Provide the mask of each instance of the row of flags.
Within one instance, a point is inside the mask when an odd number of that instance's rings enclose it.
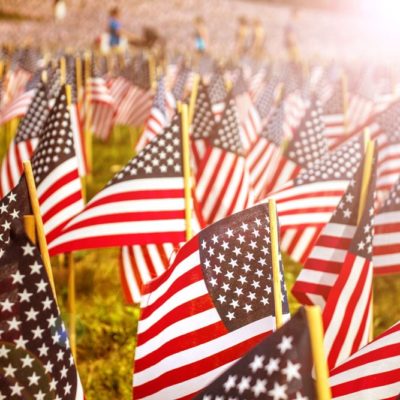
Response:
[[[391,132],[378,118],[393,112],[392,105],[384,109],[369,125],[378,123],[381,130],[372,133],[376,141],[376,151],[357,130],[342,144],[330,146],[325,133],[323,105],[312,95],[292,92],[282,97],[277,83],[271,90],[270,80],[261,96],[271,109],[262,117],[250,92],[245,88],[243,72],[232,73],[232,91],[219,70],[207,83],[201,80],[198,84],[191,125],[193,172],[192,200],[186,203],[182,143],[183,126],[178,104],[163,96],[163,79],[158,80],[155,99],[147,113],[146,134],[137,155],[84,207],[81,187],[77,125],[72,109],[78,98],[70,86],[54,85],[39,79],[34,96],[3,162],[7,185],[0,208],[1,267],[9,271],[9,259],[18,260],[22,257],[12,243],[22,236],[29,255],[37,250],[23,234],[21,216],[31,213],[21,161],[29,157],[31,161],[49,250],[52,255],[84,249],[121,245],[123,284],[129,300],[141,303],[133,384],[135,398],[217,398],[223,396],[254,398],[313,398],[312,353],[304,310],[275,332],[278,306],[285,321],[290,318],[282,262],[274,276],[274,252],[271,235],[272,228],[267,199],[272,197],[276,200],[279,219],[281,249],[305,264],[293,290],[301,303],[321,305],[328,366],[333,380],[331,384],[334,397],[382,392],[387,397],[398,395],[398,381],[391,378],[397,372],[389,366],[370,383],[366,374],[358,378],[361,386],[352,385],[349,372],[362,357],[366,364],[382,362],[374,346],[385,348],[393,328],[370,344],[372,282],[374,273],[398,272],[396,223],[399,183],[375,197],[376,185],[379,180],[380,152]],[[70,352],[63,352],[69,359],[70,374],[58,363],[57,372],[46,390],[55,391],[60,398],[69,398],[70,392],[83,396]],[[38,322],[33,331],[5,341],[18,350],[44,333],[45,323]],[[13,270],[10,280],[20,285],[22,299],[34,289],[22,285],[34,283],[38,293],[50,284],[44,280],[26,280]],[[49,325],[55,330],[53,344],[68,347],[65,329]],[[42,368],[50,367],[45,357],[46,341],[41,348],[31,344]],[[9,379],[6,390],[19,396],[25,388]],[[14,310],[7,292],[1,294],[2,311]],[[200,233],[185,243],[188,222]],[[23,314],[28,321],[35,321],[36,310],[33,306]],[[193,221],[186,221],[185,212],[188,205],[194,209]],[[180,80],[174,95],[184,98],[183,84]],[[285,109],[290,102],[297,105],[288,118]],[[18,325],[19,320],[9,319],[5,313],[4,324]],[[51,292],[42,302],[56,303]],[[12,377],[14,364],[5,365]],[[25,376],[29,380],[41,379],[34,374]],[[56,386],[68,374],[68,383]],[[375,265],[375,247],[380,251]],[[276,298],[277,283],[282,298]],[[21,142],[18,158],[14,151]],[[8,165],[13,165],[13,182]],[[86,107],[84,114],[94,111]],[[162,113],[165,120],[156,119]]]
[[[282,102],[273,110],[264,129],[258,136],[253,133],[249,135],[243,133],[243,126],[239,121],[237,99],[230,98],[220,102],[220,96],[213,95],[225,108],[223,121],[231,121],[230,125],[226,124],[221,127],[221,122],[213,121],[218,119],[215,113],[209,114],[208,107],[212,105],[206,92],[221,94],[225,90],[221,83],[221,79],[214,79],[220,89],[212,91],[212,87],[205,88],[201,84],[196,108],[200,114],[196,113],[193,125],[193,151],[195,163],[194,168],[196,172],[196,195],[202,207],[202,213],[207,224],[219,218],[259,201],[269,193],[274,192],[299,174],[301,169],[306,169],[317,162],[326,150],[326,141],[322,137],[322,113],[315,103],[309,105],[306,112],[295,131],[292,140],[283,152],[279,149],[274,151],[273,143],[282,143],[283,135],[281,121],[285,119]],[[297,260],[304,261],[308,254],[310,245],[320,233],[319,226],[306,226],[300,237],[297,227],[291,226],[287,228],[282,224],[284,249]],[[17,161],[32,153],[37,141],[35,137],[29,141],[21,128],[21,135],[17,135],[13,144],[20,144],[22,154],[15,154],[11,145],[10,155],[2,167],[3,195],[16,183],[21,171],[21,162]],[[221,164],[221,168],[214,171],[214,177],[218,178],[219,170],[225,173],[228,169],[235,173],[234,178],[218,186],[221,179],[214,179],[212,191],[209,182],[207,164],[211,165],[216,159]],[[81,161],[82,157],[78,155],[86,152],[80,141],[77,126],[74,108],[70,107],[72,129],[75,139],[75,149],[77,154],[80,173],[82,175]],[[382,169],[382,175],[386,181],[389,172],[394,178],[397,172],[385,164],[395,165],[396,161],[391,156],[385,156]],[[226,188],[235,194],[233,203],[229,200],[223,203],[217,199]],[[246,148],[242,142],[244,137],[255,138],[244,159]],[[239,74],[239,86],[243,87],[243,74]],[[159,109],[160,100],[156,100],[152,109]],[[388,136],[385,128],[377,136]],[[257,115],[252,107],[250,116]],[[306,124],[315,124],[316,130]],[[243,90],[239,90],[239,97],[243,96]],[[17,166],[9,165],[16,160]],[[216,139],[210,137],[215,131]],[[393,105],[386,112],[392,112]],[[149,124],[156,119],[149,118]],[[324,224],[328,221],[324,219],[320,222]],[[307,249],[299,252],[299,247]],[[231,140],[226,140],[230,134]],[[344,165],[339,170],[345,170]],[[337,177],[340,171],[335,171]],[[253,127],[258,124],[250,123]],[[312,113],[319,114],[312,117]],[[386,150],[392,146],[385,146]],[[161,99],[161,94],[156,99]]]
[[[211,114],[207,111],[209,104],[207,94],[201,85],[196,106],[200,113],[195,115],[193,127],[193,136],[194,140],[193,153],[197,164],[201,164],[197,176],[198,197],[203,208],[203,216],[208,223],[212,221],[255,202],[282,185],[298,174],[301,169],[313,164],[313,156],[317,160],[326,148],[325,141],[316,139],[322,132],[315,131],[308,139],[303,130],[310,121],[312,112],[320,112],[318,108],[314,110],[315,104],[310,106],[295,134],[294,140],[288,145],[284,154],[278,155],[279,151],[272,151],[273,147],[271,141],[282,142],[282,133],[278,133],[283,126],[279,122],[284,117],[283,108],[283,101],[272,113],[265,130],[267,134],[274,138],[270,140],[264,140],[263,132],[255,141],[247,155],[248,163],[244,165],[243,158],[235,156],[229,153],[236,153],[245,152],[244,146],[235,148],[234,141],[239,145],[243,135],[234,122],[230,126],[223,128],[233,136],[229,146],[225,145],[224,151],[217,150],[217,146],[207,146],[213,148],[207,155],[206,160],[202,160],[206,146],[204,139],[200,139],[203,133],[207,137],[212,126],[218,126],[212,120],[216,113]],[[229,169],[229,162],[239,167],[230,169],[235,171],[235,178],[230,182],[229,189],[236,194],[237,208],[234,203],[221,204],[217,201],[220,211],[214,207],[210,198],[217,197],[227,187],[214,185],[213,191],[207,190],[207,177],[200,179],[209,172],[206,168],[208,161],[214,161],[218,151],[224,158],[224,164],[221,166]],[[319,234],[320,230],[318,224],[311,226],[306,226],[301,234],[296,226],[291,226],[286,229],[283,223],[283,248],[297,260],[304,261],[309,251],[310,246]],[[238,118],[237,114],[233,109],[235,105],[232,98],[229,102],[232,106],[226,107],[226,115],[231,115],[231,122]],[[210,94],[215,92],[219,94],[225,90],[221,84],[221,79],[216,80],[220,89],[212,91],[210,87]],[[260,194],[258,189],[266,186],[263,182],[270,182],[269,188]],[[238,191],[238,182],[246,182],[241,187],[240,196],[237,195]],[[21,140],[21,148],[30,143],[25,140]],[[315,123],[320,124],[322,118],[315,116]],[[243,78],[241,73],[238,77],[242,82],[239,86],[243,86]],[[4,193],[8,191],[11,185],[6,185]],[[20,173],[15,173],[14,184]],[[217,134],[222,135],[224,130],[220,129]],[[385,166],[385,179],[387,179],[387,170]],[[386,112],[392,112],[393,105]],[[319,146],[319,154],[316,150],[315,146]],[[7,169],[3,162],[3,172]],[[324,219],[320,222],[324,224],[328,221]],[[386,163],[394,160],[385,159]],[[219,102],[221,96],[216,96]],[[390,175],[395,176],[395,170]],[[203,126],[208,126],[205,131]],[[304,252],[298,249],[306,249]],[[206,111],[201,113],[202,108]],[[80,140],[75,140],[76,144]],[[77,151],[77,155],[82,151]],[[198,169],[194,165],[194,170]],[[214,156],[209,159],[210,155]],[[214,172],[218,174],[218,170]]]

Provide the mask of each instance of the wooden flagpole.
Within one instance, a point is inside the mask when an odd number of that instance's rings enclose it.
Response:
[[[76,82],[77,102],[79,104],[81,103],[82,97],[82,61],[80,57],[76,57],[75,62],[75,68]]]
[[[156,86],[156,66],[155,59],[153,54],[149,53],[148,55],[148,59],[149,77],[149,84],[151,89],[154,90],[155,90]]]
[[[318,400],[331,400],[331,392],[329,382],[329,376],[327,362],[324,348],[323,337],[324,335],[322,319],[320,310],[318,306],[307,306],[305,307],[310,335],[310,339],[314,364],[315,376],[315,386]]]
[[[31,215],[24,215],[23,218],[23,223],[25,232],[29,239],[33,244],[36,244],[36,240],[35,223],[34,216],[30,214]]]
[[[284,93],[285,86],[283,82],[279,83],[275,90],[274,103],[275,106],[277,106],[281,103],[282,99],[283,101]]]
[[[69,322],[69,335],[71,348],[71,352],[76,360],[76,296],[75,273],[75,268],[74,261],[72,253],[67,253],[66,258],[68,273],[68,300]],[[68,110],[71,106],[72,94],[72,89],[70,85],[66,85],[65,88],[66,92],[67,104]]]
[[[190,160],[189,135],[188,107],[187,104],[181,104],[182,140],[182,157],[183,161],[184,183],[185,205],[185,212],[186,234],[186,240],[190,240],[192,237],[192,209],[191,186]]]
[[[359,204],[358,213],[357,223],[358,225],[361,221],[365,206],[368,194],[369,184],[371,178],[374,149],[375,146],[374,141],[369,140],[366,144],[362,177],[362,184],[361,188]]]
[[[76,363],[77,358],[76,349],[76,304],[75,265],[73,257],[73,253],[66,253],[66,259],[68,271],[68,300],[69,326],[69,335],[71,351]]]
[[[189,105],[189,126],[192,124],[195,110],[195,105],[197,97],[199,84],[200,80],[200,76],[199,74],[195,74],[193,78],[192,88]]]
[[[62,85],[66,84],[66,62],[65,57],[61,57],[60,60],[59,65],[60,63],[60,84]]]
[[[4,74],[5,70],[5,64],[3,60],[0,60],[0,79],[3,79]]]
[[[49,278],[50,283],[53,293],[55,300],[56,298],[56,294],[54,281],[50,259],[41,215],[39,203],[37,195],[35,182],[30,161],[24,161],[23,166],[29,194],[31,207],[32,209],[35,221],[37,236],[38,243],[42,258],[43,263]]]
[[[67,106],[67,107],[70,112],[70,108],[72,104],[72,88],[70,84],[66,84],[65,86],[65,90]]]
[[[0,127],[0,133],[3,137],[4,145],[5,150],[8,146],[6,131],[6,127],[5,124],[2,124]],[[3,79],[5,72],[5,64],[3,60],[0,60],[0,79]],[[2,105],[1,103],[0,101],[0,105]]]
[[[233,82],[229,79],[226,79],[225,82],[225,88],[228,93],[232,90],[233,86]]]
[[[274,306],[275,310],[276,328],[281,327],[283,323],[282,306],[281,280],[279,252],[278,232],[278,228],[276,207],[276,203],[274,199],[268,199],[269,215],[269,219],[271,242],[272,271],[273,281]]]
[[[365,133],[365,152],[363,169],[362,178],[362,182],[360,194],[359,205],[357,219],[357,225],[360,224],[365,207],[368,194],[369,185],[371,177],[374,151],[375,146],[375,142],[368,139],[369,133],[366,129]],[[369,337],[369,341],[372,341],[374,336],[373,311],[373,282],[372,284],[372,288],[370,308],[371,321],[370,326]]]
[[[46,84],[48,80],[48,74],[46,70],[43,70],[41,74],[41,79],[44,84]]]
[[[80,56],[75,59],[75,65],[76,87],[76,99],[79,110],[81,109],[82,91],[82,62]],[[87,190],[86,185],[86,181],[85,176],[81,176],[82,191],[83,197],[86,201]],[[84,163],[87,162],[86,145],[85,135],[83,135],[83,146],[82,150],[84,153],[84,159],[85,157]],[[78,124],[80,125],[81,120],[77,120]]]
[[[92,120],[91,95],[90,94],[90,85],[89,81],[91,77],[91,61],[89,53],[85,53],[84,58],[84,65],[85,87],[85,106],[84,104],[85,112],[85,118],[84,135],[85,149],[88,168],[88,173],[86,178],[90,183],[92,175],[91,173],[93,164],[93,145],[92,126],[91,128]]]

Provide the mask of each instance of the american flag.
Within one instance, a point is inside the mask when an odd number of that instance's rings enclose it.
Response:
[[[4,124],[13,119],[22,117],[26,114],[30,104],[35,95],[35,90],[33,89],[23,91],[23,92],[17,96],[1,109],[0,116],[0,125]]]
[[[202,78],[208,81],[211,77],[215,69],[215,62],[213,58],[211,56],[207,55],[202,55],[198,61],[197,66],[195,66],[195,70],[199,73]]]
[[[255,101],[255,105],[260,116],[263,122],[268,118],[273,107],[275,98],[275,94],[278,83],[278,79],[274,76],[268,83],[264,85],[264,87]]]
[[[353,90],[349,92],[348,121],[348,128],[349,132],[357,130],[367,122],[374,114],[376,112],[375,107],[375,88],[368,71],[360,79],[358,84]]]
[[[3,124],[15,118],[23,117],[26,113],[35,94],[35,90],[40,82],[41,70],[37,69],[35,73],[31,74],[20,68],[17,69],[22,72],[16,72],[17,76],[21,74],[23,78],[19,81],[13,83],[19,83],[13,88],[6,85],[12,85],[13,79],[3,82],[3,86],[2,90],[6,92],[1,95],[7,96],[3,99],[7,104],[1,104],[6,106],[1,108],[0,117],[0,123]]]
[[[115,86],[118,84],[114,79],[111,83],[110,90],[116,100],[117,110],[116,119],[116,123],[126,125],[139,126],[143,124],[148,117],[151,109],[153,96],[150,89],[146,90],[132,84],[120,76],[118,83],[119,87]],[[121,93],[117,93],[117,91],[123,88],[120,80],[125,80],[126,89],[124,93],[121,97]]]
[[[164,82],[164,78],[162,76],[157,80],[157,84],[155,96],[153,100],[153,104],[143,132],[140,137],[135,147],[136,152],[140,152],[152,139],[162,133],[168,122],[166,106],[166,91]]]
[[[374,119],[375,129],[371,129],[371,136],[377,137],[379,149],[378,158],[378,172],[377,189],[383,192],[389,191],[397,180],[400,173],[400,102],[396,102]]]
[[[266,125],[261,132],[258,138],[251,147],[248,152],[246,158],[249,168],[250,177],[255,199],[257,201],[261,199],[274,188],[275,184],[272,179],[277,176],[276,171],[279,164],[281,170],[292,171],[297,172],[298,168],[293,162],[287,159],[283,158],[280,146],[283,139],[283,132],[282,127],[284,116],[284,105],[283,102],[273,109]],[[276,185],[279,186],[280,184],[277,180]],[[287,178],[289,179],[292,175],[290,174]],[[282,178],[286,175],[282,174]]]
[[[194,173],[196,174],[209,147],[209,143],[208,141],[215,127],[216,123],[206,86],[200,81],[194,111],[193,121],[191,127],[193,166]]]
[[[36,70],[33,75],[32,75],[25,88],[25,90],[35,89],[39,86],[41,81],[43,81],[42,77],[45,70],[44,68],[39,68],[41,69],[36,69]]]
[[[300,400],[313,399],[317,397],[312,376],[313,363],[310,333],[305,310],[301,308],[287,323],[274,333],[266,338],[223,373],[205,389],[195,397],[195,400],[240,399],[254,400],[258,399],[273,400],[293,399]]]
[[[48,80],[47,83],[47,91],[50,108],[54,105],[56,100],[59,95],[61,88],[61,73],[59,68],[58,67],[54,67],[54,69],[50,64],[47,69]]]
[[[286,153],[287,157],[294,161],[303,168],[311,168],[315,162],[328,153],[328,144],[324,134],[325,125],[322,120],[322,109],[320,103],[314,99],[310,103],[302,120],[295,132],[293,140],[289,144]]]
[[[304,263],[310,252],[323,227],[328,223],[342,196],[346,190],[349,182],[352,178],[363,154],[363,139],[359,137],[351,140],[313,164],[313,167],[302,172],[293,181],[288,183],[284,188],[272,194],[276,201],[281,224],[281,248],[289,254],[293,259]]]
[[[186,67],[187,66],[183,63],[182,63],[179,68],[176,74],[175,80],[171,90],[173,97],[178,101],[182,101],[184,98],[186,93],[186,89],[191,73],[190,69]]]
[[[20,123],[15,137],[11,143],[1,165],[0,186],[0,197],[4,196],[17,184],[19,179],[23,172],[23,161],[30,159],[38,143],[40,133],[46,121],[49,111],[48,101],[45,86],[42,82],[38,88],[26,114]]]
[[[329,223],[322,229],[321,233],[311,251],[292,289],[293,294],[302,304],[317,305],[324,309],[329,294],[336,281],[346,257],[351,242],[354,236],[357,227],[358,211],[359,208],[363,169],[363,162],[360,162],[357,172],[350,181],[347,189],[333,213]]]
[[[54,254],[81,249],[140,244],[172,242],[180,242],[185,240],[185,216],[183,171],[182,165],[180,117],[176,116],[164,133],[156,138],[135,157],[88,203],[83,211],[74,218],[70,222],[64,229],[60,237],[55,240],[51,248]]]
[[[303,82],[302,72],[300,68],[290,63],[287,63],[282,66],[276,65],[280,70],[276,71],[277,79],[285,86],[283,86],[285,94],[285,120],[284,129],[286,136],[291,137],[303,118],[309,103],[308,99],[309,95],[304,96],[302,92]]]
[[[322,110],[317,102],[314,98],[309,104],[306,112],[301,121],[300,125],[296,128],[293,138],[288,145],[278,157],[279,157],[274,166],[269,175],[268,183],[264,189],[264,193],[259,195],[266,195],[272,192],[279,190],[298,175],[301,169],[310,168],[315,161],[319,160],[322,156],[327,154],[327,143],[326,139],[323,135],[324,125],[321,118]],[[287,103],[285,100],[285,111],[287,107]],[[283,126],[285,136],[285,122]]]
[[[15,66],[11,66],[7,71],[4,83],[4,101],[3,105],[6,105],[14,100],[19,96],[25,92],[25,88],[27,84],[31,78],[32,74],[28,72],[21,68]]]
[[[41,56],[39,48],[29,46],[24,48],[17,49],[13,56],[13,63],[17,64],[21,68],[25,71],[31,73],[35,72],[38,66],[38,62]]]
[[[298,92],[293,92],[285,96],[285,119],[284,126],[285,136],[292,137],[297,129],[303,118],[308,108],[308,101],[304,99],[302,95]],[[286,87],[284,87],[285,92],[286,94]]]
[[[123,72],[126,77],[131,80],[134,85],[146,90],[150,89],[151,84],[150,79],[150,58],[143,53],[134,56],[131,61],[126,67]]]
[[[83,391],[70,349],[67,333],[54,298],[49,280],[38,251],[36,247],[31,244],[23,232],[21,223],[20,228],[12,231],[7,249],[0,261],[0,265],[2,272],[1,279],[0,305],[1,309],[0,326],[0,367],[2,371],[0,378],[0,399],[24,398],[46,399],[44,398],[84,400]]]
[[[69,220],[83,209],[83,203],[81,183],[78,171],[78,165],[71,127],[71,120],[66,101],[65,87],[63,87],[57,99],[39,136],[39,143],[32,157],[32,169],[35,180],[37,191],[47,242],[51,254],[52,242],[60,233],[62,229]]]
[[[388,67],[386,71],[375,68],[375,78],[377,82],[375,92],[376,90],[376,97],[375,101],[377,106],[375,107],[377,111],[384,110],[391,105],[391,104],[399,99],[398,86],[396,79],[392,76],[393,72]]]
[[[232,95],[234,96],[237,107],[242,140],[244,149],[246,153],[249,148],[257,139],[262,127],[262,120],[252,100],[242,73],[240,73],[237,81],[232,90]]]
[[[129,80],[121,76],[115,77],[107,77],[106,82],[110,92],[110,94],[114,101],[116,113],[118,113],[120,106],[122,106],[126,96],[129,90],[132,86]]]
[[[226,91],[224,75],[222,70],[218,69],[213,75],[208,86],[208,92],[212,105],[212,110],[218,121],[220,119],[223,113],[225,106],[225,101],[227,97],[227,91]]]
[[[90,99],[91,113],[91,120],[93,131],[95,136],[104,141],[108,139],[115,121],[116,111],[116,107],[115,100],[109,87],[105,79],[99,75],[95,67],[93,65],[92,75],[89,79],[88,83],[85,87],[88,93]]]
[[[330,382],[333,399],[342,400],[375,399],[398,399],[400,391],[399,368],[400,346],[400,321],[373,341],[355,353],[349,358],[330,372]]]
[[[294,138],[288,145],[288,146],[276,155],[277,159],[268,174],[268,181],[264,188],[263,192],[259,196],[265,196],[280,189],[297,176],[302,168],[309,168],[317,160],[327,153],[327,143],[323,133],[324,126],[321,117],[322,110],[315,100],[308,105],[307,113],[303,116],[300,126],[296,129]],[[283,125],[283,135],[285,135],[285,122]],[[285,111],[288,103],[285,100]]]
[[[89,173],[84,133],[84,129],[80,99],[78,97],[78,91],[76,75],[76,69],[75,58],[71,57],[67,57],[67,71],[66,82],[71,88],[71,103],[69,106],[69,110],[71,121],[71,128],[75,147],[75,151],[78,162],[78,170],[81,177],[85,176]]]
[[[163,273],[172,262],[175,253],[179,248],[179,244],[166,243],[160,244],[137,245],[129,246],[122,246],[120,254],[120,271],[121,281],[125,302],[128,304],[135,304],[140,303],[143,287],[146,284]]]
[[[331,99],[335,90],[343,91],[345,81],[341,81],[343,83],[340,88],[338,84],[341,78],[341,71],[338,66],[334,64],[323,66],[320,64],[316,64],[309,67],[309,76],[308,81],[310,92],[317,94],[319,100],[324,104]]]
[[[400,197],[400,176],[390,192],[385,202],[377,213],[375,220],[375,233],[373,245],[374,247],[374,252],[373,261],[375,274],[397,273],[400,272]]]
[[[201,205],[204,218],[207,223],[212,223],[233,213],[252,205],[254,201],[253,196],[248,169],[241,140],[234,99],[229,98],[225,107],[223,115],[220,121],[211,133],[208,140],[210,145],[207,149],[197,173],[196,182],[196,196]]]
[[[164,243],[160,244],[150,244],[144,245],[122,246],[120,253],[120,273],[123,292],[126,303],[131,304],[135,304],[140,303],[143,287],[151,280],[161,275],[168,267],[172,262],[175,255],[183,243]],[[192,201],[193,205],[191,227],[193,233],[198,233],[205,225],[202,218],[201,211],[194,194],[192,190]]]
[[[346,127],[346,115],[345,94],[343,90],[344,89],[342,80],[338,80],[333,84],[332,95],[323,106],[323,116],[322,116],[325,126],[324,133],[328,141],[329,148],[333,148],[337,143],[337,141],[346,136],[347,132]]]
[[[338,277],[329,294],[323,313],[323,320],[325,332],[324,341],[329,371],[368,343],[372,319],[371,311],[373,270],[372,266],[373,240],[373,222],[376,173],[373,169],[368,185],[365,205],[361,219],[352,239]]]
[[[226,218],[203,230],[182,247],[170,268],[163,275],[147,284],[141,303],[142,312],[138,327],[138,339],[135,356],[134,395],[135,399],[178,398],[191,398],[275,328],[274,304],[271,262],[271,248],[268,207],[264,205],[259,205]],[[282,304],[285,317],[288,312],[287,298],[281,269],[282,295]]]
[[[179,60],[169,60],[168,64],[166,65],[164,73],[165,73],[165,84],[167,89],[171,91],[174,86],[174,84],[177,78],[178,73],[182,66],[182,62]]]
[[[269,81],[272,77],[269,76],[270,71],[268,67],[268,66],[263,65],[265,66],[262,66],[256,71],[252,74],[249,80],[249,90],[251,95],[253,99],[254,100],[258,99],[262,92],[265,87],[267,81]]]
[[[11,230],[14,225],[19,226],[19,222],[25,214],[32,214],[27,186],[24,174],[16,186],[6,195],[0,200],[0,262],[10,242],[10,238]]]
[[[116,117],[116,123],[126,125],[141,126],[149,115],[152,104],[153,95],[149,85],[149,68],[148,61],[140,57],[136,57],[133,62],[126,67],[121,76],[116,79],[111,80],[110,90],[115,99],[117,112]]]
[[[284,83],[285,87],[285,91],[288,95],[300,91],[304,86],[304,75],[302,66],[291,61],[287,62],[283,61],[285,62],[279,62],[274,65],[275,69],[275,74],[279,77],[280,81]]]
[[[375,115],[363,125],[359,128],[350,133],[350,136],[355,136],[367,128],[371,139],[377,141],[378,150],[378,173],[377,188],[381,199],[385,196],[397,179],[400,172],[399,161],[399,122],[400,102],[395,102],[386,109]]]

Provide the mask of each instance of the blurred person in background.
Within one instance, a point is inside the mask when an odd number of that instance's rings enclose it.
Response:
[[[238,19],[238,25],[236,35],[236,53],[238,56],[240,58],[246,55],[249,51],[251,47],[252,40],[250,28],[246,17],[240,16]]]
[[[54,0],[53,7],[54,17],[55,21],[59,21],[63,20],[66,16],[67,11],[66,6],[66,4],[64,0]]]
[[[265,45],[266,43],[266,35],[264,27],[262,22],[260,18],[255,18],[253,22],[252,38],[251,51],[252,56],[256,59],[259,60],[263,59],[267,52]]]
[[[299,12],[297,8],[293,8],[290,13],[288,21],[284,29],[284,43],[287,53],[289,60],[295,63],[300,62],[300,57],[298,45],[298,41],[296,31],[296,24],[299,16]]]
[[[201,16],[197,16],[194,20],[194,31],[195,49],[197,53],[203,54],[206,52],[208,45],[208,31],[204,20]]]
[[[110,9],[109,16],[108,27],[109,41],[109,45],[111,49],[114,49],[119,47],[121,42],[121,35],[122,25],[119,18],[120,16],[119,8],[115,6]]]

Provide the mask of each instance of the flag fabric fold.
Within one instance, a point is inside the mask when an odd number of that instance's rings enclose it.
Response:
[[[79,377],[71,352],[67,333],[54,297],[49,280],[38,250],[26,237],[20,224],[19,229],[11,232],[5,253],[0,259],[0,305],[1,309],[0,324],[0,356],[0,368],[3,372],[0,376],[0,395],[1,399],[12,398],[46,398],[84,400],[83,391]]]
[[[351,242],[356,231],[361,190],[363,169],[364,165],[361,161],[356,173],[349,183],[347,190],[343,195],[328,224],[322,229],[321,233],[311,251],[292,289],[294,296],[303,304],[320,306],[323,311],[327,299],[331,289],[334,285],[340,272]]]
[[[264,205],[259,205],[233,215],[206,228],[184,245],[177,254],[171,267],[159,277],[148,283],[144,291],[141,304],[142,312],[138,327],[138,342],[135,354],[134,399],[190,398],[214,379],[252,347],[275,329],[275,316],[272,277],[272,265],[268,207]],[[287,317],[288,307],[285,286],[281,269],[282,299],[283,314]]]
[[[26,114],[19,124],[16,135],[10,145],[1,165],[0,186],[0,197],[5,196],[18,182],[23,172],[23,162],[30,159],[38,143],[40,133],[46,122],[50,110],[45,85],[41,83],[38,87]]]
[[[372,294],[372,284],[373,270],[372,266],[374,201],[375,195],[376,172],[372,165],[372,174],[366,192],[365,206],[359,223],[350,244],[337,279],[330,292],[323,313],[323,320],[325,331],[324,342],[329,369],[333,368],[368,343],[371,330],[372,316],[371,306]]]
[[[81,182],[78,170],[78,162],[75,151],[74,139],[72,131],[70,114],[68,110],[65,87],[63,87],[39,136],[39,143],[32,157],[32,170],[35,180],[36,188],[50,255],[53,241],[59,236],[63,227],[77,214],[83,209],[83,202]]]
[[[394,185],[382,207],[378,210],[375,220],[375,232],[373,244],[374,256],[373,254],[374,273],[379,274],[400,273],[400,176]]]
[[[61,235],[52,243],[51,249],[53,254],[81,249],[128,245],[172,242],[177,243],[185,240],[185,220],[184,187],[182,160],[181,131],[179,118],[177,115],[163,134],[157,137],[135,157],[86,205],[85,209],[69,222],[64,228]]]
[[[332,398],[336,400],[356,400],[361,399],[365,400],[386,399],[397,399],[400,392],[400,370],[399,366],[400,352],[400,321],[370,343],[355,353],[349,358],[335,368],[330,373],[330,382],[332,393]]]
[[[200,393],[196,396],[194,400],[243,399],[253,400],[262,399],[268,400],[287,399],[294,399],[303,400],[316,398],[316,394],[312,374],[313,363],[310,334],[305,310],[302,308],[284,325],[248,352]]]
[[[254,203],[254,197],[251,188],[250,177],[244,154],[244,150],[241,139],[234,99],[228,99],[221,119],[210,134],[208,139],[209,145],[207,149],[197,173],[196,182],[196,196],[202,208],[203,216],[207,223],[212,223],[233,213],[244,209],[250,206]]]

